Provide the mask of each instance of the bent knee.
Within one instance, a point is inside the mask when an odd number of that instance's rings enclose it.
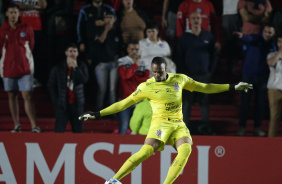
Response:
[[[190,144],[189,143],[185,143],[181,145],[180,145],[177,150],[178,152],[178,154],[182,155],[184,157],[189,157],[192,151],[192,148]]]

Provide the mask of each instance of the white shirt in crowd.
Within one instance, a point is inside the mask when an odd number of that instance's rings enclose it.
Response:
[[[238,8],[237,10],[238,5],[238,1],[240,0],[223,0],[223,15],[233,15],[238,13]]]
[[[124,56],[126,57],[119,58],[118,61],[118,67],[123,66],[127,67],[125,68],[130,68],[132,64],[133,65],[134,64],[134,60],[130,57],[128,56]],[[136,71],[137,72],[144,72],[145,70],[149,70],[147,65],[143,62],[145,61],[140,61],[140,63],[137,68]]]
[[[139,54],[141,57],[141,61],[142,61],[146,64],[150,71],[150,76],[152,76],[151,69],[151,63],[153,58],[159,56],[159,57],[163,57],[165,58],[168,65],[168,72],[173,73],[175,73],[175,64],[168,58],[171,54],[171,51],[169,46],[167,42],[159,39],[157,43],[155,43],[151,42],[149,38],[146,38],[139,41],[139,45],[140,49],[139,50]],[[170,69],[173,69],[173,71],[170,71]],[[173,68],[174,66],[174,70]]]
[[[279,60],[274,67],[270,67],[270,73],[267,86],[268,89],[275,89],[282,90],[282,81],[281,83],[282,79],[282,56],[281,54]],[[275,54],[275,52],[271,52],[273,53],[269,53],[267,57],[268,59],[274,56]]]

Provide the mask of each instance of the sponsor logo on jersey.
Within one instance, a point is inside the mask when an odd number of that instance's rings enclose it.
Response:
[[[180,10],[177,14],[177,18],[181,19],[182,17],[182,12]]]
[[[174,89],[175,91],[179,91],[180,89],[179,85],[176,81],[173,86],[174,86]]]
[[[8,39],[8,35],[6,33],[5,38],[6,39]]]
[[[158,130],[157,130],[155,134],[157,137],[161,137],[162,133],[161,129],[160,129]]]
[[[201,13],[202,13],[202,9],[200,8],[198,8],[197,7],[196,12]]]
[[[27,35],[26,34],[23,30],[21,33],[20,31],[20,37],[23,38]]]
[[[154,92],[157,93],[161,91],[159,90],[157,91]]]

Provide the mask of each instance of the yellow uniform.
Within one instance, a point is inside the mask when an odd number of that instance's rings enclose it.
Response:
[[[164,149],[164,146],[167,142],[173,146],[174,146],[175,141],[183,137],[187,137],[192,140],[190,133],[188,129],[183,121],[182,106],[182,90],[184,89],[188,90],[192,92],[198,83],[184,74],[176,74],[168,73],[168,77],[166,81],[156,82],[154,77],[150,78],[145,82],[140,84],[137,88],[135,92],[130,96],[134,101],[136,103],[146,98],[148,99],[150,103],[152,108],[153,114],[151,125],[147,138],[152,138],[160,140],[162,144],[158,150],[161,151]]]

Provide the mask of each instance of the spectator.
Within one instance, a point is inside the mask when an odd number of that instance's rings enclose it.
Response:
[[[215,71],[216,64],[215,43],[213,35],[208,31],[201,28],[202,18],[201,14],[197,12],[193,12],[190,16],[191,30],[186,32],[180,37],[179,41],[177,57],[177,67],[180,73],[183,73],[187,75],[197,81],[205,83],[210,83],[212,73]],[[192,104],[195,99],[199,98],[201,107],[201,116],[203,123],[202,125],[198,127],[200,134],[209,135],[215,134],[210,130],[209,113],[209,98],[208,94],[198,93],[192,93],[187,91],[183,93],[183,115],[184,122],[189,122]]]
[[[187,30],[191,29],[191,22],[190,24],[189,19],[190,15],[194,12],[196,12],[200,13],[202,20],[202,25],[201,25],[204,30],[208,31],[212,30],[210,28],[210,17],[213,13],[214,15],[214,8],[210,0],[184,0],[180,5],[178,9],[177,16],[177,27],[176,29],[177,33],[176,33],[178,38]]]
[[[277,133],[278,124],[281,119],[282,105],[282,82],[281,84],[282,78],[282,35],[279,35],[277,39],[277,45],[279,50],[276,52],[272,52],[268,54],[267,59],[268,57],[267,62],[270,68],[270,75],[268,81],[268,85],[267,83],[269,101],[270,113],[270,122],[268,136],[270,137],[274,137],[278,134]]]
[[[119,59],[118,61],[120,82],[119,89],[119,98],[120,100],[124,99],[130,95],[137,87],[140,83],[144,82],[148,79],[150,74],[149,71],[144,62],[140,62],[140,57],[138,56],[139,46],[138,42],[136,42],[130,41],[128,45],[127,50],[128,55]],[[126,134],[134,106],[132,106],[119,113],[119,134]]]
[[[4,86],[4,90],[8,93],[9,101],[9,106],[10,110],[15,126],[12,132],[21,132],[21,126],[19,122],[18,92],[21,91],[24,101],[25,111],[30,121],[31,125],[31,132],[41,132],[40,128],[36,125],[35,110],[32,94],[33,88],[33,79],[34,67],[33,60],[32,51],[34,47],[34,36],[33,32],[32,27],[22,22],[19,17],[19,7],[15,4],[10,4],[7,9],[6,14],[7,18],[3,24],[0,29],[0,45],[2,58],[0,64],[0,72],[3,79]]]
[[[246,51],[242,68],[242,81],[250,83],[254,85],[254,90],[252,90],[248,93],[242,93],[241,99],[241,103],[239,119],[239,129],[237,133],[238,136],[245,136],[246,121],[247,119],[248,105],[253,91],[256,95],[255,100],[255,108],[254,131],[254,136],[265,136],[265,132],[261,128],[261,124],[263,119],[265,102],[267,81],[269,74],[269,68],[266,61],[267,59],[267,54],[271,52],[276,51],[276,47],[272,39],[275,33],[275,31],[272,25],[265,25],[262,34],[258,34],[246,35],[239,32],[234,33],[241,39],[244,44],[246,44],[248,49]]]
[[[50,61],[52,61],[52,65],[62,61],[65,57],[64,50],[66,46],[66,43],[75,42],[76,40],[75,36],[76,36],[74,17],[72,14],[73,8],[73,0],[52,0],[48,1],[48,7],[46,11],[47,23],[46,32],[48,36],[48,41],[49,53],[51,57]],[[75,32],[74,34],[72,33]]]
[[[224,33],[224,40],[222,52],[224,54],[224,58],[226,58],[228,65],[228,73],[232,73],[233,71],[234,66],[236,62],[236,59],[238,59],[238,52],[235,51],[239,49],[237,49],[236,46],[236,40],[234,36],[233,37],[233,32],[239,31],[240,27],[239,18],[237,10],[238,0],[223,0],[223,6],[222,25]]]
[[[109,93],[110,91],[109,97],[109,101],[112,105],[116,100],[116,90],[118,79],[118,64],[116,60],[118,59],[119,55],[120,48],[120,44],[117,33],[116,28],[114,24],[116,19],[113,11],[106,11],[104,15],[104,19],[102,21],[105,25],[101,27],[97,28],[95,35],[96,40],[91,43],[90,50],[91,55],[90,56],[91,60],[94,61],[97,66],[95,68],[95,73],[97,81],[99,87],[97,97],[97,104],[96,106],[99,110],[103,108],[105,98],[106,90],[107,92],[108,75],[110,80]]]
[[[162,19],[162,26],[163,28],[167,28],[166,35],[170,40],[171,40],[176,37],[176,26],[177,12],[179,7],[183,0],[164,0],[163,6]]]
[[[53,67],[49,76],[48,87],[50,91],[51,99],[55,106],[56,117],[55,128],[55,132],[64,132],[68,121],[70,121],[73,133],[81,133],[83,130],[83,121],[78,119],[79,116],[84,110],[83,106],[85,101],[84,98],[84,86],[83,84],[87,82],[88,78],[88,71],[86,66],[82,61],[77,61],[78,54],[78,48],[75,44],[71,44],[66,47],[65,54],[67,59]]]
[[[259,34],[261,33],[262,23],[266,23],[269,17],[272,10],[271,4],[270,4],[269,0],[239,0],[238,5],[238,9],[243,21],[243,34],[249,35],[252,34]]]
[[[121,8],[117,11],[117,23],[121,38],[124,45],[128,44],[130,40],[135,40],[139,41],[139,40],[144,38],[144,31],[146,27],[147,21],[148,23],[148,18],[144,12],[134,7],[134,0],[122,0],[122,4]]]
[[[130,128],[134,134],[146,135],[148,134],[151,123],[152,117],[152,109],[148,99],[145,99],[137,104],[136,103],[136,108],[134,109],[133,114],[130,120]]]
[[[104,19],[104,15],[106,11],[111,11],[115,16],[115,12],[113,8],[109,5],[103,3],[103,0],[92,0],[92,3],[89,4],[83,7],[80,11],[77,24],[77,32],[79,47],[81,53],[86,55],[86,59],[91,63],[92,62],[89,58],[88,53],[89,55],[89,48],[92,44],[92,42],[96,40],[97,31],[104,27],[105,25]]]
[[[153,58],[157,56],[164,57],[167,63],[167,72],[174,73],[176,73],[176,68],[175,64],[167,57],[170,57],[171,53],[170,47],[166,41],[162,40],[158,37],[159,30],[158,25],[152,22],[149,22],[146,28],[146,36],[148,37],[139,41],[140,48],[139,53],[141,57],[141,62],[143,62],[146,64],[150,71],[150,76],[152,76],[151,69],[151,62]]]
[[[34,60],[36,61],[35,64],[35,72],[34,87],[38,87],[42,86],[42,81],[44,81],[44,74],[42,77],[42,72],[43,74],[45,69],[44,66],[45,66],[44,62],[39,62],[43,59],[40,59],[41,55],[40,51],[40,47],[42,35],[41,11],[45,9],[47,6],[47,1],[45,0],[24,0],[26,1],[20,0],[12,0],[13,3],[17,4],[20,8],[20,13],[22,21],[28,24],[33,28],[34,32],[35,44],[33,52]]]

